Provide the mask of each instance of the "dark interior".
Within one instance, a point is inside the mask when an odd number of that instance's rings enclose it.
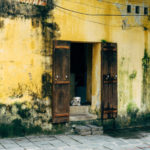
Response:
[[[87,72],[89,57],[87,56],[91,53],[89,53],[89,48],[88,44],[80,43],[72,43],[71,46],[71,66],[70,64],[71,68],[71,98],[76,97],[81,97],[81,105],[86,105],[91,103],[87,101]]]

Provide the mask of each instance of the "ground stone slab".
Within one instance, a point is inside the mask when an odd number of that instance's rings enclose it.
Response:
[[[78,145],[83,144],[81,142],[77,141],[76,141],[68,136],[57,136],[57,140],[58,139],[63,142],[70,146],[73,145]]]
[[[75,129],[75,133],[79,134],[80,135],[86,136],[87,135],[91,135],[91,128],[86,126],[76,126]]]
[[[91,130],[91,134],[94,135],[102,135],[103,133],[103,127],[101,127],[93,125],[87,125],[87,128],[88,126]]]
[[[150,133],[148,129],[146,137],[145,135],[145,137],[142,136],[137,138],[133,138],[131,132],[126,132],[128,133],[128,137],[124,136],[121,132],[121,136],[115,136],[111,134],[114,131],[110,131],[110,134],[103,133],[105,134],[103,135],[90,135],[86,136],[76,135],[63,135],[43,136],[31,136],[20,138],[12,138],[0,139],[0,150],[150,150],[150,144],[146,144],[150,142]],[[88,130],[84,130],[84,132],[88,132]],[[136,134],[140,134],[137,132],[133,133]]]
[[[89,135],[102,135],[103,133],[103,127],[99,127],[94,125],[88,125],[84,126],[76,126],[74,130],[75,132],[76,133],[80,135],[84,135],[82,136]]]
[[[93,131],[102,131],[103,129],[103,127],[101,127],[94,125],[89,125],[91,124],[85,126],[92,128],[90,129]]]

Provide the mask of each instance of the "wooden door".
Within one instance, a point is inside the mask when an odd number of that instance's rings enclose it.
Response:
[[[69,122],[69,113],[70,95],[70,44],[69,42],[61,41],[56,41],[54,42],[53,61],[53,99],[52,106],[53,118],[52,116],[53,123]]]
[[[101,65],[102,71],[102,76],[101,74],[102,80],[102,99],[102,103],[101,107],[102,111],[102,119],[109,119],[116,118],[117,116],[117,44],[113,43],[102,43],[102,50],[101,54],[102,58],[102,67]]]

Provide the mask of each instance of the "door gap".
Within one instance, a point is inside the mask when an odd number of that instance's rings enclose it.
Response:
[[[81,105],[91,105],[92,93],[92,44],[84,43],[71,43],[71,53],[70,70],[71,82],[70,91],[71,99],[69,100],[73,100],[74,97],[80,97],[81,99]]]

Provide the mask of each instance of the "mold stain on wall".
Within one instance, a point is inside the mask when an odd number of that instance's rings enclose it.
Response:
[[[149,89],[150,87],[150,57],[148,53],[147,49],[145,49],[144,56],[142,60],[143,72],[143,88],[142,103],[142,107],[143,107],[145,111],[149,112],[150,110],[150,103],[149,99],[150,93]]]

